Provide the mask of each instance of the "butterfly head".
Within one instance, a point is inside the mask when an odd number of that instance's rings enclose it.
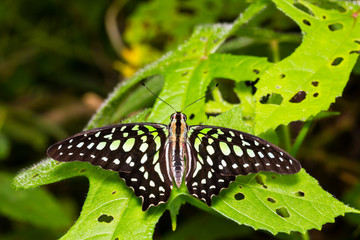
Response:
[[[181,112],[176,112],[172,114],[170,118],[171,122],[177,122],[175,121],[182,122],[186,122],[187,118],[187,116]]]

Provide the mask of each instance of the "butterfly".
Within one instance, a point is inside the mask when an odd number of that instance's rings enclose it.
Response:
[[[300,171],[301,167],[300,163],[290,155],[272,143],[250,134],[232,129],[214,126],[198,125],[189,126],[186,122],[187,116],[181,112],[176,112],[171,115],[169,125],[154,123],[131,123],[108,126],[93,129],[76,134],[49,147],[47,151],[48,156],[58,161],[65,162],[79,161],[87,162],[100,167],[118,172],[120,177],[124,179],[127,186],[133,188],[136,196],[142,198],[142,210],[146,211],[150,206],[156,206],[161,203],[167,203],[174,185],[179,188],[184,181],[189,193],[203,201],[210,207],[212,197],[218,195],[223,188],[227,188],[237,175],[245,175],[262,171],[284,174],[294,174]]]

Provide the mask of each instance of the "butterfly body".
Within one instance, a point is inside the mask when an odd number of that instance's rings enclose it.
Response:
[[[184,156],[186,155],[188,159],[188,155],[186,152],[186,147],[188,140],[188,130],[189,128],[186,122],[186,115],[178,112],[173,114],[172,114],[170,118],[171,122],[168,126],[169,135],[168,142],[165,147],[166,149],[167,157],[165,158],[168,163],[167,164],[171,166],[171,169],[167,169],[170,174],[171,172],[171,176],[175,183],[178,189],[181,185],[184,174],[184,169],[185,165]]]
[[[210,206],[212,197],[218,195],[222,189],[228,187],[229,183],[235,180],[236,175],[245,175],[262,171],[276,172],[282,174],[294,174],[301,170],[301,164],[287,153],[278,147],[258,137],[232,129],[200,125],[188,126],[186,122],[186,115],[178,111],[171,115],[169,125],[153,123],[131,123],[102,127],[82,132],[50,146],[47,152],[49,156],[56,160],[65,162],[76,161],[84,161],[100,167],[118,172],[120,177],[124,179],[127,185],[132,188],[137,196],[143,199],[142,208],[145,212],[150,206],[155,206],[168,200],[174,183],[179,188],[184,180],[189,193],[205,202]]]

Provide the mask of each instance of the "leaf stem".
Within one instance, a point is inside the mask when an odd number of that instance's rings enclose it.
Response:
[[[273,57],[273,61],[275,62],[279,62],[280,60],[279,45],[279,41],[276,39],[274,39],[270,41],[270,46],[272,53]]]
[[[310,240],[310,237],[308,231],[304,232],[306,233],[301,234],[302,239],[305,240]]]
[[[308,133],[313,121],[306,121],[303,126],[298,135],[292,147],[291,148],[289,153],[293,156],[295,156],[297,153],[307,134]]]
[[[288,152],[292,149],[291,144],[291,140],[290,142],[291,137],[290,134],[289,127],[284,125],[281,125],[281,130],[282,136],[284,143],[284,147],[287,152]]]

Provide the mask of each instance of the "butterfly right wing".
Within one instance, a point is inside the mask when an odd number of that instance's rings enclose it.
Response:
[[[172,182],[167,176],[165,166],[165,158],[164,147],[167,135],[167,125],[147,123],[142,124],[134,123],[130,123],[98,128],[82,132],[50,146],[47,152],[49,156],[56,160],[65,162],[76,161],[90,162],[91,164],[115,171],[119,172],[120,177],[123,178],[128,186],[134,189],[135,195],[143,199],[142,209],[145,211],[149,207],[167,201],[171,192]]]
[[[186,184],[189,192],[194,195],[203,200],[210,206],[212,196],[218,195],[222,188],[227,188],[230,182],[235,180],[236,175],[245,175],[261,171],[272,172],[283,174],[293,174],[299,172],[301,168],[301,164],[295,159],[283,150],[267,141],[252,135],[232,129],[210,126],[199,125],[190,127],[187,154],[188,163],[186,171]]]

